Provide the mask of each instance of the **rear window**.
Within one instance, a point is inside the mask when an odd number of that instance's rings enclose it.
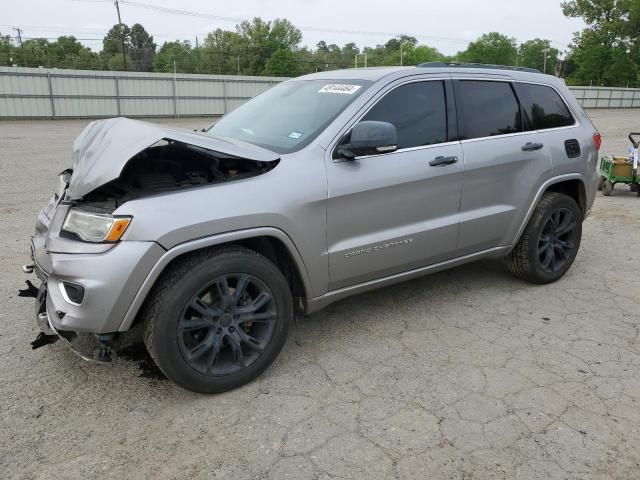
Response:
[[[547,86],[541,85],[521,83],[516,83],[516,89],[519,99],[533,129],[536,130],[561,127],[573,125],[575,122],[571,114],[566,105],[558,93],[552,88]]]
[[[506,82],[494,81],[481,81],[461,80],[456,82],[456,101],[460,114],[463,138],[468,139],[515,133],[522,131],[522,116],[517,99],[510,84]]]

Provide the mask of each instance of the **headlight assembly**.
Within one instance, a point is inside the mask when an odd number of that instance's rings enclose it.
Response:
[[[83,241],[96,243],[107,242],[116,242],[121,238],[131,221],[131,217],[105,215],[86,212],[78,209],[70,209],[62,227],[63,231],[77,235]]]

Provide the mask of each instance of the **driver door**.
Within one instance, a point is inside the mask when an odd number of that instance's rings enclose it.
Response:
[[[361,157],[348,161],[333,153],[327,164],[328,188],[327,226],[330,284],[331,291],[337,289],[439,262],[454,257],[459,227],[459,213],[462,185],[463,161],[461,145],[455,138],[455,112],[452,104],[451,85],[448,80],[424,80],[395,85],[388,89],[359,121],[372,120],[388,122],[396,127],[399,147],[395,152]]]

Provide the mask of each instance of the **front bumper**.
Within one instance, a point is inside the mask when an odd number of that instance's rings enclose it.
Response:
[[[90,333],[109,333],[118,331],[128,309],[147,275],[165,250],[157,244],[152,242],[122,241],[106,252],[97,254],[59,253],[46,251],[45,242],[39,242],[36,237],[32,243],[32,255],[35,273],[46,285],[46,306],[39,312],[36,304],[36,314],[46,313],[48,321],[54,330]],[[85,287],[85,294],[81,304],[74,304],[64,295],[60,285],[64,281],[79,284]],[[44,327],[44,315],[38,322]]]

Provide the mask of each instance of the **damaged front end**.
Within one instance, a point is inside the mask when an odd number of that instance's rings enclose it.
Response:
[[[84,359],[107,360],[123,319],[143,281],[166,250],[155,241],[127,240],[127,229],[137,218],[113,214],[124,203],[141,198],[197,188],[205,188],[267,173],[279,163],[279,154],[251,144],[122,118],[91,122],[73,144],[73,167],[60,175],[60,188],[38,215],[35,232],[31,242],[32,264],[23,267],[24,273],[35,273],[41,282],[40,287],[30,283],[19,295],[36,297],[36,319],[42,333],[31,345],[36,348],[61,338]],[[88,336],[95,340],[90,350],[78,338]]]

